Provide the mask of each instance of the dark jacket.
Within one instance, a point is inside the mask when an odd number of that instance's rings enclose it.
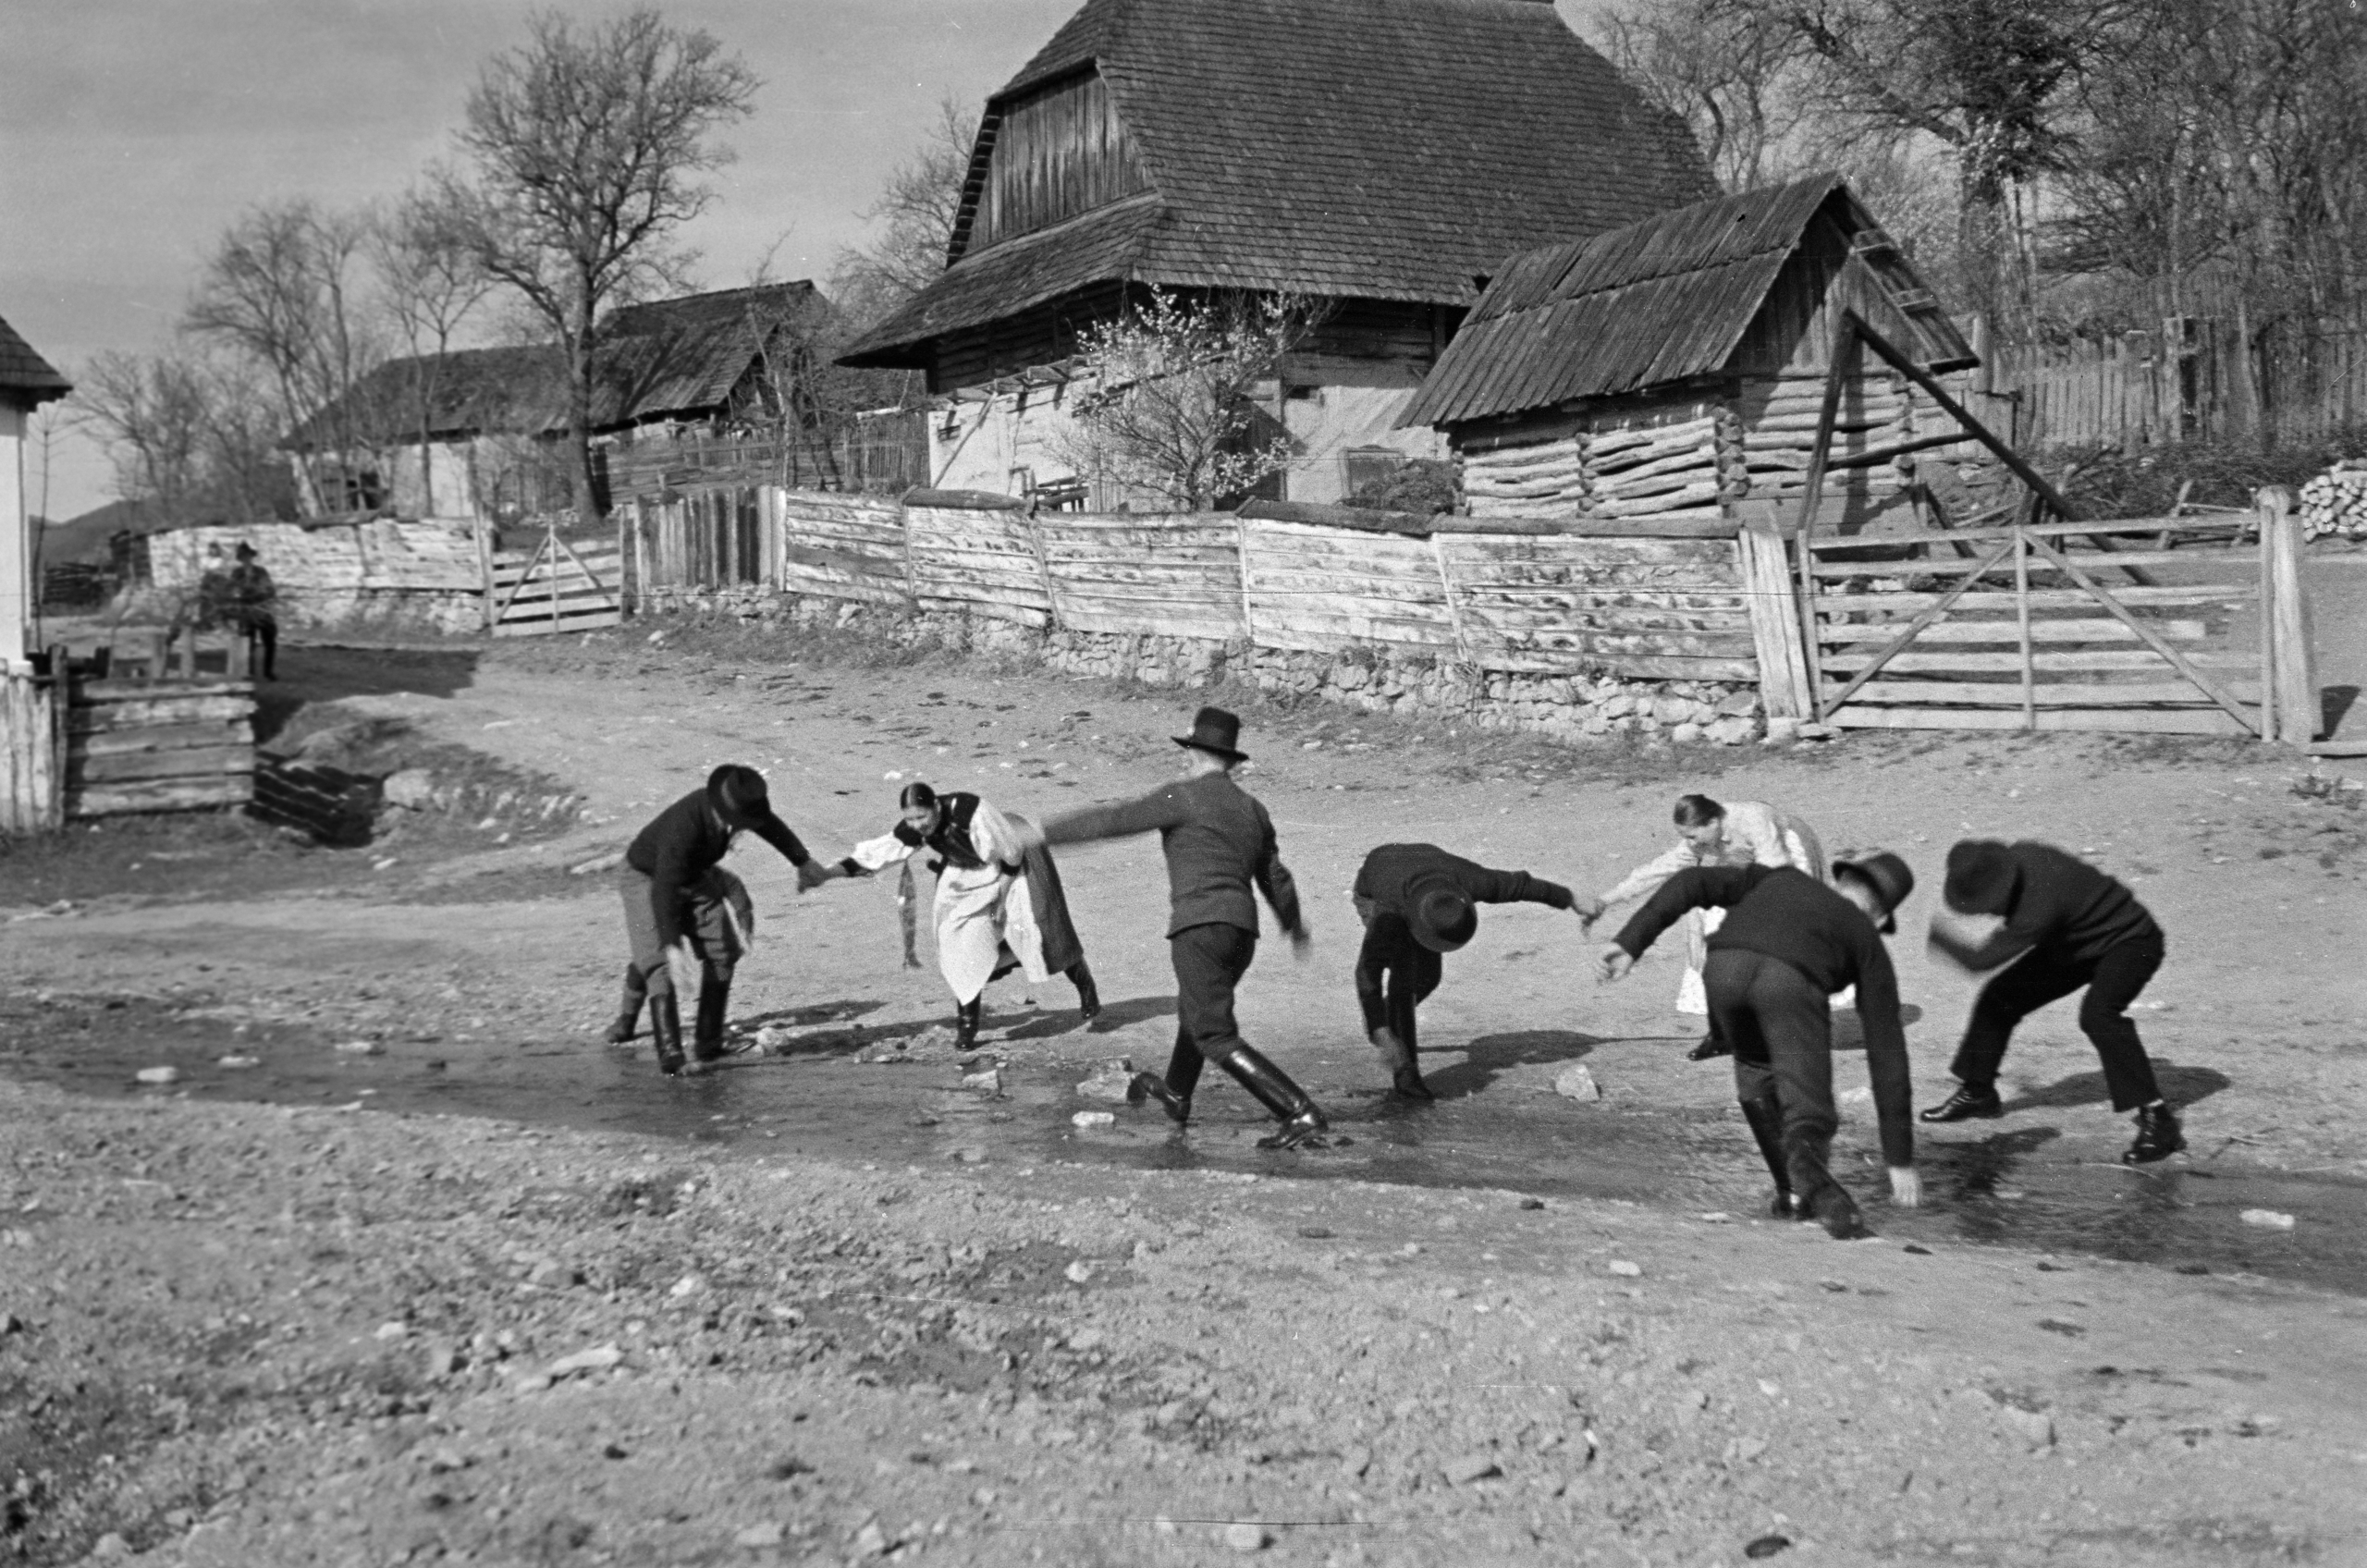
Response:
[[[1170,877],[1172,908],[1168,936],[1202,925],[1224,924],[1257,934],[1260,927],[1251,887],[1262,892],[1286,933],[1301,929],[1301,913],[1294,878],[1280,860],[1275,831],[1267,809],[1224,773],[1210,773],[1170,784],[1134,801],[1081,810],[1049,820],[1043,829],[1048,843],[1073,843],[1159,830]]]
[[[647,824],[627,850],[625,860],[630,868],[651,876],[654,911],[662,943],[671,947],[686,935],[682,915],[683,894],[698,878],[722,860],[736,836],[708,807],[704,789],[687,793]],[[795,834],[776,816],[769,814],[752,829],[794,864],[803,866],[812,858]]]
[[[1614,940],[1632,957],[1639,957],[1659,935],[1690,909],[1720,905],[1730,911],[1718,930],[1707,938],[1709,950],[1742,949],[1785,962],[1829,996],[1854,984],[1886,1163],[1903,1167],[1913,1157],[1909,1073],[1895,969],[1874,923],[1844,895],[1794,867],[1698,866],[1676,874],[1635,913]]]
[[[1495,903],[1531,901],[1567,911],[1575,901],[1570,889],[1524,872],[1490,869],[1429,844],[1384,844],[1368,852],[1351,890],[1354,897],[1373,900],[1380,911],[1402,916],[1411,915],[1416,897],[1414,883],[1441,877],[1474,902]]]
[[[891,831],[898,841],[916,848],[926,846],[938,859],[929,868],[935,872],[949,864],[963,870],[981,870],[986,863],[975,847],[970,828],[982,798],[971,791],[949,791],[938,796],[938,825],[926,835],[901,819]],[[1019,868],[1014,864],[1004,868],[1014,872]]]
[[[1931,941],[1970,970],[1993,969],[2035,948],[2074,963],[2092,962],[2112,948],[2128,942],[2163,940],[2163,932],[2149,912],[2125,885],[2070,853],[2043,843],[2024,840],[2006,847],[2015,867],[2011,881],[1965,913],[2003,916],[2005,924],[1983,942],[1973,946],[1935,929]]]

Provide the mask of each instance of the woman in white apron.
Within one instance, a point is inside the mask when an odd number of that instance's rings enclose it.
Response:
[[[1635,869],[1616,886],[1599,895],[1588,925],[1611,905],[1649,897],[1676,873],[1699,865],[1759,865],[1797,868],[1824,883],[1830,880],[1825,852],[1814,831],[1799,819],[1766,802],[1747,801],[1723,803],[1699,793],[1681,796],[1673,813],[1679,838],[1674,847]],[[1685,966],[1674,1008],[1681,1013],[1706,1016],[1709,1011],[1702,977],[1708,936],[1718,928],[1725,911],[1711,908],[1690,912],[1683,924]],[[1713,1027],[1688,1055],[1697,1061],[1732,1053]],[[1845,992],[1834,1001],[1836,1007],[1854,1006],[1853,994]]]
[[[1061,973],[1077,986],[1082,1014],[1088,1022],[1101,1011],[1097,988],[1067,908],[1059,873],[1047,848],[1026,848],[1020,824],[972,792],[951,791],[939,795],[925,783],[914,782],[901,792],[901,819],[891,832],[854,846],[851,859],[873,872],[895,863],[926,855],[938,878],[934,907],[940,971],[957,1000],[958,1047],[973,1046],[981,1018],[984,988],[990,980],[1016,967],[1038,985]]]

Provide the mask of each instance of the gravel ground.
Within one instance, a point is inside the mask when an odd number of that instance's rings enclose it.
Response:
[[[1171,1029],[1156,854],[1144,843],[1080,852],[1065,868],[1117,1027],[1086,1035],[1062,996],[990,993],[1005,1085],[985,1099],[928,1043],[948,1007],[933,971],[900,971],[886,887],[792,897],[785,865],[743,858],[767,931],[737,1011],[795,1034],[797,1048],[682,1086],[595,1042],[619,956],[612,893],[569,875],[716,760],[763,762],[798,828],[826,850],[881,827],[896,773],[916,772],[1036,812],[1144,787],[1190,701],[933,665],[863,668],[739,645],[668,654],[617,640],[560,649],[430,651],[362,683],[315,650],[313,727],[380,716],[584,792],[585,820],[550,840],[472,847],[465,827],[409,830],[417,853],[315,853],[249,895],[225,888],[225,836],[96,842],[42,866],[43,919],[12,895],[0,979],[0,1562],[546,1562],[1562,1563],[2214,1563],[2367,1562],[2367,1272],[2350,1264],[2367,1145],[2353,1129],[2366,1048],[2349,934],[2360,927],[2358,791],[2293,790],[2294,763],[2232,747],[1935,740],[1716,758],[1715,792],[1783,801],[1842,845],[1895,843],[1927,874],[1959,831],[2030,832],[2094,852],[2165,915],[2174,948],[2145,1028],[2189,1097],[2196,1156],[2142,1178],[2110,1166],[2126,1127],[2096,1104],[2093,1061],[2067,1015],[2033,1021],[2006,1122],[1927,1137],[1933,1209],[1870,1212],[1883,1237],[1851,1245],[1755,1216],[1758,1188],[1722,1074],[1683,1064],[1664,959],[1607,992],[1580,985],[1576,925],[1545,910],[1492,911],[1424,1020],[1440,1109],[1407,1121],[1380,1109],[1350,1011],[1344,886],[1364,846],[1415,836],[1592,888],[1657,847],[1689,758],[1575,756],[1311,712],[1252,711],[1258,774],[1322,937],[1313,967],[1268,952],[1244,991],[1247,1032],[1337,1109],[1355,1142],[1329,1155],[1257,1156],[1247,1104],[1219,1084],[1187,1145],[1121,1106],[1110,1129],[1071,1129],[1075,1084],[1116,1053],[1155,1061]],[[1968,991],[1900,939],[1919,1093],[1937,1082]],[[2205,1225],[2213,1187],[2271,1182],[2328,1207],[2290,1233]],[[2043,1235],[2014,1205],[2049,1182],[2103,1193]],[[1580,1060],[1607,1088],[1601,1107],[1556,1100],[1552,1079]],[[1839,1151],[1870,1194],[1870,1127],[1850,1125]],[[135,1090],[129,1068],[154,1063],[180,1081]],[[901,1039],[920,1064],[856,1063]]]

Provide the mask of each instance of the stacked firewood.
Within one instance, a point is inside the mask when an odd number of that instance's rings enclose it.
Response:
[[[1680,423],[1594,431],[1588,463],[1594,515],[1614,518],[1716,513],[1720,490],[1719,413],[1709,409]]]
[[[2305,540],[2331,533],[2351,538],[2367,537],[2367,458],[2339,460],[2327,472],[2312,477],[2300,488],[2300,513]]]
[[[1588,468],[1590,434],[1583,433],[1527,445],[1465,454],[1463,484],[1474,515],[1577,519],[1589,513],[1591,488]]]

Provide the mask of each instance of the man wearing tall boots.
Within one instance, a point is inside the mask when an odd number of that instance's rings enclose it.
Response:
[[[1239,718],[1224,710],[1206,706],[1197,713],[1192,734],[1173,738],[1185,753],[1183,778],[1132,802],[1081,811],[1051,819],[1040,829],[1042,840],[1061,845],[1159,830],[1171,883],[1170,951],[1180,990],[1177,1040],[1164,1079],[1137,1073],[1129,1098],[1157,1097],[1175,1122],[1184,1124],[1204,1062],[1213,1062],[1232,1076],[1283,1124],[1261,1147],[1295,1147],[1317,1143],[1328,1125],[1303,1088],[1237,1035],[1233,992],[1254,959],[1259,926],[1253,888],[1264,896],[1303,962],[1311,950],[1311,931],[1302,915],[1294,880],[1279,856],[1275,829],[1264,805],[1238,786],[1232,773],[1247,757],[1238,748]]]
[[[632,1037],[645,998],[659,1070],[668,1076],[703,1070],[721,1058],[733,963],[744,943],[744,890],[734,900],[736,881],[719,864],[740,832],[754,832],[798,867],[800,889],[861,872],[849,860],[827,866],[814,861],[798,838],[772,811],[764,778],[750,766],[726,765],[714,769],[704,788],[681,797],[645,826],[627,851],[620,882],[630,950],[619,1015],[607,1036],[618,1044]],[[696,985],[698,1000],[691,1060],[684,1061],[678,996]]]
[[[1726,918],[1708,940],[1703,979],[1713,1023],[1733,1049],[1738,1099],[1776,1185],[1775,1212],[1817,1219],[1838,1240],[1867,1234],[1857,1203],[1830,1173],[1827,1155],[1838,1121],[1832,1087],[1831,995],[1855,984],[1893,1202],[1909,1207],[1920,1203],[1920,1181],[1913,1166],[1909,1077],[1895,973],[1881,935],[1895,929],[1894,911],[1912,892],[1913,874],[1895,855],[1878,853],[1834,864],[1830,887],[1794,867],[1703,866],[1678,872],[1636,913],[1598,960],[1602,980],[1623,977],[1655,938],[1692,909],[1724,908]]]
[[[2004,924],[1983,942],[1972,943],[1933,923],[1931,944],[1974,974],[1997,970],[1978,998],[1951,1070],[1959,1085],[1944,1101],[1921,1112],[1923,1121],[1940,1123],[2004,1114],[1994,1084],[2012,1033],[2021,1018],[2084,986],[2078,1022],[2100,1057],[2115,1111],[2136,1113],[2136,1137],[2121,1158],[2131,1165],[2157,1161],[2186,1147],[2178,1117],[2161,1096],[2152,1065],[2128,1009],[2164,962],[2166,941],[2160,926],[2124,884],[2063,851],[2042,843],[1963,840],[1949,851],[1943,901],[1956,914],[2000,917]]]
[[[1366,929],[1355,976],[1367,1036],[1392,1071],[1393,1092],[1407,1098],[1433,1098],[1417,1068],[1417,1007],[1436,989],[1442,976],[1442,956],[1466,945],[1478,930],[1477,904],[1529,901],[1576,913],[1572,890],[1523,871],[1494,871],[1429,844],[1386,844],[1370,851],[1360,869],[1350,895]]]

